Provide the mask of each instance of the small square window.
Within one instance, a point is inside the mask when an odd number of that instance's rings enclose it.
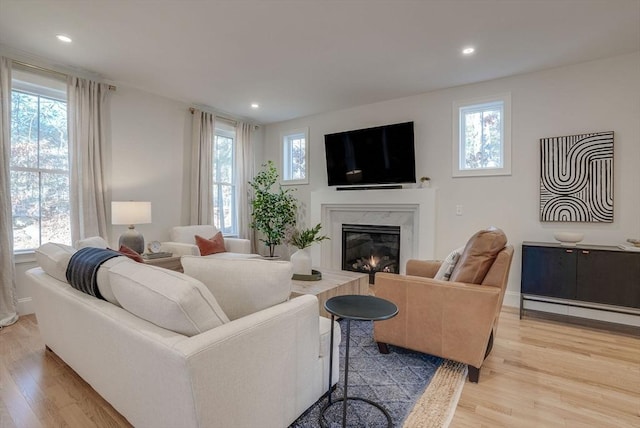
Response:
[[[511,175],[510,115],[510,93],[499,96],[453,103],[453,177],[475,176]]]
[[[287,132],[282,135],[282,143],[283,165],[282,172],[283,176],[282,180],[282,184],[308,184],[308,128],[299,130],[295,130]]]

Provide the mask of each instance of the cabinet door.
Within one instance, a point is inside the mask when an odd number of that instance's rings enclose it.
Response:
[[[576,299],[576,249],[531,246],[523,245],[522,256],[521,293],[571,299]]]
[[[629,307],[640,308],[640,253],[621,252],[615,251],[583,250],[578,250],[577,264],[578,268],[577,281],[577,300]]]

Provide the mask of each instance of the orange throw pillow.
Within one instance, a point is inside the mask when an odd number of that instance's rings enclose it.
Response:
[[[143,259],[141,255],[132,249],[124,245],[121,245],[118,251],[119,252],[137,262],[142,263],[143,263]]]
[[[204,256],[224,252],[226,252],[223,235],[219,232],[211,238],[209,240],[198,235],[195,235],[195,240],[198,247],[200,251],[201,256]]]

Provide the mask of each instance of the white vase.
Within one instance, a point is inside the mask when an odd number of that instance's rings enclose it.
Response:
[[[310,255],[307,248],[303,249],[299,249],[291,255],[290,260],[293,266],[293,273],[300,275],[312,275],[311,263],[312,263]]]

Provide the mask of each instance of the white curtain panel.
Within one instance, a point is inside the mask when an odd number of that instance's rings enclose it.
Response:
[[[205,225],[212,224],[212,146],[215,135],[215,119],[213,114],[196,109],[194,109],[192,121],[192,168],[190,200],[190,225]]]
[[[247,183],[254,178],[254,174],[253,143],[252,136],[254,125],[242,122],[238,122],[236,126],[236,146],[237,180],[238,208],[239,238],[250,239],[254,242],[250,225],[251,221],[251,213],[250,202],[252,198],[251,188]]]
[[[91,236],[107,237],[108,228],[107,217],[107,186],[105,181],[106,165],[106,140],[105,133],[109,125],[106,121],[108,117],[107,95],[109,91],[109,85],[71,76],[69,76],[67,82],[68,123],[71,169],[71,186],[70,193],[72,242]]]
[[[11,60],[0,56],[0,328],[14,323],[18,320],[15,292],[15,269],[13,255],[12,210],[10,191],[10,155],[11,151],[10,130],[11,82]]]

